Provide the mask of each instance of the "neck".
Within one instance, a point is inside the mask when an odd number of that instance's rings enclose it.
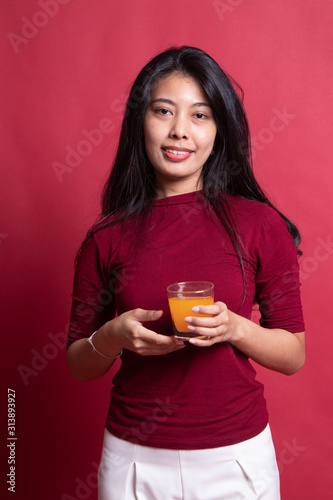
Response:
[[[158,184],[157,193],[156,199],[160,199],[172,196],[175,196],[201,190],[203,187],[201,179],[195,183],[191,182],[181,182],[177,181],[168,183]]]

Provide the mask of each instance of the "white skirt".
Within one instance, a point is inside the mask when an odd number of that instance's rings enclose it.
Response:
[[[154,448],[138,445],[120,439],[105,431],[102,454],[99,470],[99,500],[280,500],[279,474],[270,429],[268,425],[265,430],[255,437],[234,445],[211,449],[199,450],[174,450]]]

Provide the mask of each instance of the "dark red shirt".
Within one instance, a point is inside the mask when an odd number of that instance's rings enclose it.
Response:
[[[120,222],[96,232],[84,245],[79,256],[75,274],[71,323],[68,345],[79,338],[86,337],[116,315],[135,308],[164,310],[161,320],[144,324],[149,328],[163,335],[173,335],[166,291],[168,285],[177,281],[204,280],[213,282],[215,286],[215,301],[224,301],[230,310],[250,319],[254,301],[259,303],[262,327],[281,328],[294,333],[304,331],[304,326],[300,299],[297,254],[285,222],[276,212],[265,204],[238,197],[229,197],[231,212],[244,246],[242,251],[246,278],[245,286],[238,257],[230,238],[212,210],[208,210],[201,191],[166,198],[155,201],[143,232],[132,220],[124,227]],[[119,370],[113,379],[111,401],[106,423],[107,429],[118,437],[147,446],[175,449],[198,449],[218,447],[237,443],[255,436],[266,427],[268,419],[262,384],[256,380],[256,373],[248,358],[226,341],[204,349],[189,344],[182,350],[162,356],[141,356],[125,349]]]

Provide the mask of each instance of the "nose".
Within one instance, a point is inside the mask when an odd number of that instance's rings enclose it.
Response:
[[[190,134],[189,131],[189,126],[185,117],[181,115],[177,116],[175,116],[170,131],[170,137],[177,139],[188,139]]]

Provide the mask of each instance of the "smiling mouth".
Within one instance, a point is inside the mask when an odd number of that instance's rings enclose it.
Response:
[[[189,150],[179,149],[166,148],[162,148],[163,154],[167,161],[170,161],[174,163],[179,163],[183,161],[185,161],[192,155],[193,151]]]
[[[167,152],[172,153],[170,154],[181,155],[185,155],[191,153],[188,151],[182,151],[167,149],[163,149]]]
[[[175,159],[175,157],[180,160],[180,159],[184,159],[190,156],[193,152],[192,150],[186,149],[180,149],[166,148],[162,148],[162,149],[168,158],[173,159]]]

